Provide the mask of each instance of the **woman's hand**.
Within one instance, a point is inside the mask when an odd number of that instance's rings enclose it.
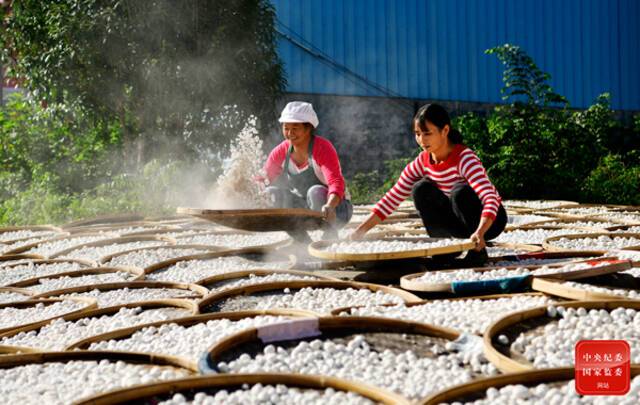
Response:
[[[486,243],[484,237],[484,233],[482,233],[478,231],[476,231],[470,236],[470,240],[476,244],[476,245],[473,250],[480,251],[486,247]]]
[[[353,240],[357,240],[362,239],[365,234],[372,228],[378,224],[383,221],[374,213],[371,213],[368,218],[357,227],[355,231],[350,234],[346,239]]]
[[[330,204],[326,204],[322,206],[321,211],[323,215],[325,220],[330,224],[334,224],[336,220],[336,208]]]

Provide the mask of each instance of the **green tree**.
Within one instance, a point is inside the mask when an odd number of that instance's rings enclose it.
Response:
[[[125,153],[139,164],[161,153],[175,156],[200,153],[200,158],[210,157],[216,148],[225,144],[252,113],[268,123],[274,114],[274,99],[282,93],[284,85],[282,70],[275,48],[274,11],[268,0],[186,0],[182,1],[162,0],[145,1],[133,0],[59,0],[55,1],[13,0],[13,12],[7,15],[0,33],[0,40],[6,45],[2,56],[5,63],[13,56],[10,75],[25,78],[25,85],[37,99],[47,101],[76,101],[107,122],[116,116],[124,130]]]

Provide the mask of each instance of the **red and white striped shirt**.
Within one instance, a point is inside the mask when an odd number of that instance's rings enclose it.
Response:
[[[452,188],[457,184],[468,183],[478,196],[483,205],[482,216],[491,218],[495,220],[501,199],[496,189],[487,176],[486,171],[476,154],[470,148],[458,143],[444,162],[436,163],[431,161],[429,153],[423,152],[413,161],[406,166],[397,182],[373,208],[373,212],[383,220],[394,212],[401,202],[411,195],[413,186],[422,179],[427,178],[434,182],[445,195],[450,196]]]

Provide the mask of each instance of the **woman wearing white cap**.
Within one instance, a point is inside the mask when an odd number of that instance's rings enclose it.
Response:
[[[274,196],[274,206],[285,208],[307,208],[322,212],[329,223],[346,224],[350,219],[353,211],[336,150],[328,139],[313,134],[319,122],[312,105],[306,102],[294,101],[287,104],[283,110],[279,119],[285,140],[272,150],[264,167],[270,186],[266,190]]]

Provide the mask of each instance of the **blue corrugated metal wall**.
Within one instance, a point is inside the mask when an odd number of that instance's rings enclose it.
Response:
[[[613,108],[627,110],[640,110],[640,0],[298,0],[272,0],[276,10],[280,35],[279,51],[286,68],[289,92],[349,95],[384,96],[492,103],[501,103],[502,66],[494,56],[484,55],[484,50],[505,43],[519,45],[533,58],[541,69],[551,74],[551,84],[557,92],[567,97],[573,107],[588,107],[600,93],[611,92]]]

